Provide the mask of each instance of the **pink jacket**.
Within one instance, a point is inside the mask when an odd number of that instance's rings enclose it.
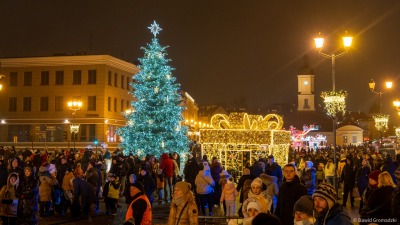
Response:
[[[220,200],[220,202],[224,201],[235,201],[235,199],[239,194],[235,187],[235,186],[233,182],[229,182],[224,185],[222,193]]]

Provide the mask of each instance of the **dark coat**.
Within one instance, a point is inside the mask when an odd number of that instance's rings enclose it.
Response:
[[[355,184],[355,173],[354,166],[352,164],[348,165],[347,162],[343,168],[343,169],[341,177],[344,183],[344,185],[346,185],[351,188],[353,188]]]
[[[240,191],[240,196],[239,201],[241,204],[245,200],[245,196],[247,199],[247,195],[249,187],[245,187],[246,180],[250,180],[246,183],[249,183],[251,186],[251,183],[253,180],[255,178],[250,175],[243,175],[239,180],[238,184],[236,188],[239,193]],[[246,189],[248,190],[245,190]]]
[[[363,166],[357,170],[356,177],[357,186],[359,190],[360,195],[362,195],[366,189],[368,185],[368,179],[369,181],[368,175],[369,175],[371,171],[370,172],[370,167],[366,166]]]
[[[197,162],[196,158],[193,157],[193,158],[188,161],[185,166],[184,170],[183,174],[184,172],[185,181],[190,183],[192,186],[192,190],[194,190],[195,186],[195,180],[197,175],[200,170],[200,167],[198,163]]]
[[[393,218],[397,218],[397,221],[400,221],[400,190],[398,187],[394,192],[392,198],[391,204],[392,214]]]
[[[293,213],[294,205],[297,200],[302,196],[307,194],[307,190],[305,186],[300,183],[300,180],[298,176],[295,176],[293,180],[287,183],[285,179],[284,179],[279,191],[277,207],[276,206],[275,215],[278,216],[281,220],[283,225],[292,225],[294,220]]]
[[[316,172],[315,168],[311,168],[307,170],[305,168],[302,172],[301,178],[301,182],[307,189],[307,193],[308,195],[312,195],[313,194],[316,187]]]
[[[316,219],[316,221],[315,225],[349,225],[353,224],[349,216],[338,203],[335,203],[329,211],[328,215],[322,214],[324,215],[319,215]]]
[[[141,176],[141,174],[138,178],[138,182],[141,182],[143,184],[145,193],[151,203],[155,200],[154,199],[152,196],[153,191],[154,192],[156,187],[154,179],[153,179],[147,172],[145,176]]]
[[[267,163],[265,169],[265,173],[268,175],[277,177],[277,182],[279,187],[282,183],[282,170],[280,165],[275,162],[272,164]]]
[[[15,196],[19,198],[18,203],[17,216],[18,214],[17,224],[25,225],[33,225],[38,223],[37,213],[38,211],[38,195],[39,197],[38,181],[34,178],[33,173],[30,177],[22,176],[22,180],[20,177],[20,182],[17,189]]]
[[[371,195],[368,199],[367,201],[367,205],[370,211],[368,212],[367,213],[369,218],[393,218],[391,211],[393,209],[391,208],[392,194],[393,194],[395,189],[393,187],[389,186],[385,186],[385,187],[378,188],[374,191],[373,191]]]
[[[397,180],[394,175],[394,173],[396,169],[396,167],[392,159],[392,157],[388,157],[384,162],[384,163],[381,170],[382,172],[386,171],[390,174],[392,178],[394,183],[397,184]]]
[[[74,189],[73,194],[74,192],[74,201],[78,201],[80,195],[81,199],[81,205],[85,205],[87,203],[94,203],[96,199],[95,194],[95,189],[91,183],[80,178],[75,178],[73,181],[73,185]]]
[[[220,163],[219,162],[215,163],[213,162],[210,167],[210,169],[211,175],[213,179],[216,184],[218,183],[221,177],[220,175],[223,170],[223,169]]]

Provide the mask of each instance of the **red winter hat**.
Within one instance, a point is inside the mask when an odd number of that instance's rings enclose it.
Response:
[[[375,170],[371,172],[368,177],[371,179],[372,179],[378,182],[378,177],[381,172],[379,170]]]

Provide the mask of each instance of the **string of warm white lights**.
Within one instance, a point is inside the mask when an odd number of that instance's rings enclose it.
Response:
[[[212,129],[200,129],[200,141],[202,144],[203,155],[210,157],[217,156],[226,169],[232,169],[237,170],[240,175],[246,163],[252,163],[261,158],[265,158],[269,155],[274,155],[276,162],[281,165],[285,165],[288,161],[288,154],[290,143],[290,131],[280,130],[283,125],[283,121],[282,117],[276,114],[270,114],[264,117],[260,115],[249,115],[246,113],[232,113],[228,115],[222,114],[217,114],[212,117],[211,122]]]

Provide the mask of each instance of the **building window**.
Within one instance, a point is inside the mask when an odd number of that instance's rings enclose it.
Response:
[[[9,85],[12,86],[17,86],[18,77],[18,73],[16,72],[11,72],[10,75]]]
[[[41,97],[40,100],[40,111],[48,111],[48,97]]]
[[[126,104],[127,109],[130,109],[131,108],[130,101],[127,101]]]
[[[12,112],[16,112],[17,110],[17,97],[10,97],[9,100],[9,111]]]
[[[96,96],[88,96],[88,111],[96,111]]]
[[[352,143],[357,143],[357,136],[352,136]]]
[[[55,85],[63,85],[64,83],[64,71],[56,71],[56,78]]]
[[[124,113],[124,100],[121,99],[120,109],[122,113],[123,111]]]
[[[94,140],[96,137],[96,125],[94,124],[81,124],[80,127],[80,136],[79,140],[82,141],[94,141]]]
[[[348,143],[348,137],[347,136],[343,136],[343,143]]]
[[[74,70],[73,73],[73,85],[80,85],[81,83],[81,70]]]
[[[23,111],[31,111],[31,97],[24,97],[23,100]]]
[[[114,125],[108,125],[107,136],[107,142],[116,142],[117,138],[117,133],[116,135],[117,127]]]
[[[63,98],[62,96],[56,96],[55,99],[55,111],[63,111],[63,107],[64,103]]]
[[[108,85],[112,86],[112,72],[110,71],[108,71]]]
[[[96,70],[89,70],[88,73],[88,84],[96,84],[96,80],[97,72]]]
[[[32,86],[32,72],[24,72],[24,86]]]
[[[108,111],[111,111],[111,97],[108,97]]]
[[[114,98],[114,112],[117,112],[117,98]]]
[[[31,127],[30,125],[8,125],[8,132],[7,140],[8,142],[12,142],[16,139],[19,142],[26,142],[31,141],[31,137],[30,133]]]
[[[125,76],[123,75],[121,75],[121,88],[124,89]]]
[[[130,79],[128,75],[126,81],[127,79],[127,88],[125,88],[129,91],[130,90],[129,86],[130,88]]]
[[[49,85],[49,71],[42,71],[41,74],[41,85]]]
[[[117,85],[118,83],[118,75],[116,72],[114,75],[114,86],[117,87],[119,86]]]

